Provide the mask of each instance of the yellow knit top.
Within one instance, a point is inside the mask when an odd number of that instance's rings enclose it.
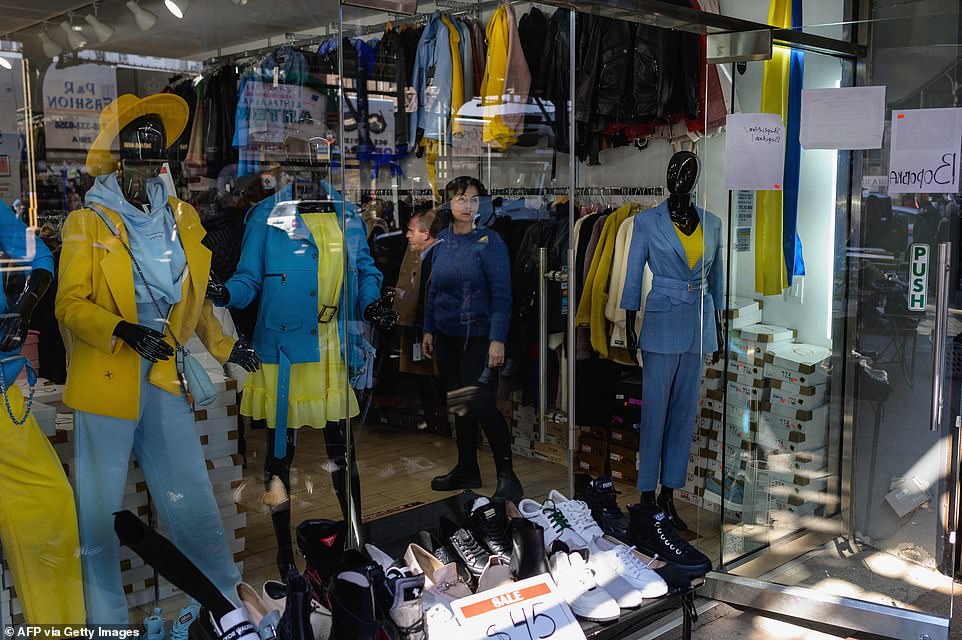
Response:
[[[690,269],[694,269],[704,252],[704,243],[703,230],[700,222],[694,231],[690,236],[685,234],[675,225],[673,225],[685,252]]]

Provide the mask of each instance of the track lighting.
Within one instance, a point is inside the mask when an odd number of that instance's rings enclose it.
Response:
[[[189,0],[165,0],[165,5],[170,12],[178,19],[183,19],[189,5]]]
[[[71,13],[68,18],[60,23],[60,26],[66,35],[67,40],[69,45],[72,49],[77,50],[85,47],[87,43],[86,38],[80,28],[73,25],[73,14]]]
[[[111,26],[102,22],[98,16],[99,3],[95,2],[93,7],[94,12],[85,16],[85,21],[89,24],[100,43],[104,43],[110,39],[116,30]]]
[[[135,22],[142,31],[147,31],[153,27],[158,18],[155,14],[139,6],[138,2],[135,0],[127,0],[126,5],[134,15]]]
[[[50,38],[50,37],[45,26],[44,29],[37,35],[42,44],[42,50],[45,56],[52,59],[62,54],[63,50],[59,44]]]
[[[8,59],[2,56],[0,56],[0,67],[1,67],[8,70],[12,70],[12,65]]]

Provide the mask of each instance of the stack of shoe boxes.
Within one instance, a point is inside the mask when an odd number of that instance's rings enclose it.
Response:
[[[608,454],[608,439],[609,433],[607,429],[595,426],[580,426],[578,437],[578,447],[576,459],[576,466],[578,471],[593,475],[606,474]]]
[[[778,512],[800,515],[808,515],[825,502],[824,492],[827,488],[828,396],[831,350],[817,345],[794,343],[770,349],[765,355],[765,374],[772,386],[770,401],[763,404],[757,442],[767,450],[768,469],[771,476],[771,496]]]

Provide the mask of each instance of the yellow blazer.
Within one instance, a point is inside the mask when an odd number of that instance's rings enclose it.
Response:
[[[135,298],[133,265],[122,245],[95,211],[81,208],[69,214],[64,225],[56,304],[56,318],[74,336],[63,402],[74,409],[101,415],[134,420],[139,417],[139,399],[141,357],[123,341],[113,336],[113,330],[121,320],[138,324]],[[194,208],[181,200],[171,197],[169,203],[175,218],[187,260],[188,271],[184,279],[181,300],[170,309],[169,325],[183,345],[195,332],[213,356],[223,364],[229,356],[235,341],[224,334],[206,294],[212,253],[200,243],[206,233]],[[151,383],[173,394],[181,394],[175,359],[153,364],[148,378]],[[124,242],[129,245],[122,217],[114,211],[101,207],[119,231]],[[173,348],[169,334],[164,337]]]

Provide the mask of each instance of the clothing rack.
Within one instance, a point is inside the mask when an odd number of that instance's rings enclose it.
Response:
[[[658,186],[635,187],[621,186],[613,187],[576,187],[573,192],[577,196],[607,196],[618,197],[647,196],[663,196],[665,192],[664,187]],[[536,196],[540,195],[561,196],[570,194],[571,189],[566,187],[510,187],[489,189],[488,194],[492,196],[511,197]],[[434,192],[430,189],[379,189],[361,190],[364,195],[378,197],[388,197],[396,194],[415,197],[431,197]]]

